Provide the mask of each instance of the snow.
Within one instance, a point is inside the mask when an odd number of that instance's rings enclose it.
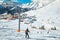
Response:
[[[8,20],[10,21],[6,20],[0,20],[0,23],[3,25],[0,25],[1,26],[2,26],[0,29],[0,40],[59,40],[60,36],[59,37],[60,33],[59,32],[60,30],[53,31],[53,30],[49,32],[51,33],[47,34],[47,30],[39,30],[35,29],[35,30],[30,27],[27,26],[29,26],[29,25],[22,23],[21,24],[21,32],[19,33],[17,32],[18,26],[18,19],[16,20]],[[29,29],[30,31],[29,36],[30,34],[30,39],[25,38],[24,30],[28,27]],[[9,26],[6,26],[7,25]],[[3,28],[3,26],[4,26],[4,27]]]
[[[60,40],[60,0],[57,0],[44,7],[36,10],[32,10],[24,13],[28,14],[28,16],[34,16],[35,15],[37,20],[38,21],[36,21],[33,23],[31,24],[37,28],[38,29],[35,29],[31,28],[30,24],[24,24],[24,22],[21,22],[21,28],[20,26],[21,32],[18,33],[17,31],[18,27],[18,19],[14,20],[0,20],[0,40]],[[29,36],[30,34],[30,39],[25,38],[25,33],[24,32],[27,27],[28,27],[30,31]],[[49,31],[51,32],[47,33],[50,28],[53,27],[56,26],[57,28],[57,30],[51,30]],[[46,30],[39,30],[38,28],[42,26],[43,25],[44,25]]]
[[[60,2],[57,0],[44,7],[33,11],[32,10],[28,12],[27,11],[28,16],[31,15],[31,16],[35,15],[37,18],[35,19],[39,19],[34,23],[32,24],[36,26],[37,27],[41,25],[39,24],[44,25],[48,25],[46,24],[51,25],[59,26],[59,22],[55,22],[59,20],[60,20],[59,16],[60,18],[60,10],[59,12],[60,6]],[[58,23],[58,25],[55,24]],[[28,14],[28,13],[29,13],[30,14]],[[48,20],[49,20],[49,21],[48,22]],[[56,23],[53,23],[54,22]],[[37,24],[36,25],[36,23],[37,23]]]

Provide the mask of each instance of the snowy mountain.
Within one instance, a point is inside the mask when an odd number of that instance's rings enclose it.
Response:
[[[2,6],[6,8],[4,8],[5,10],[1,10],[1,12],[2,15],[3,13],[7,12],[9,15],[9,12],[12,14],[16,13],[16,11],[17,6],[21,8],[21,9],[25,9],[26,10],[22,10],[26,12],[28,10],[35,10],[43,7],[49,4],[50,3],[51,3],[55,1],[56,0],[54,0],[51,2],[51,0],[48,1],[49,0],[42,1],[38,0],[37,1],[33,0],[32,1],[32,3],[22,4],[21,4],[17,2],[6,1],[2,1],[4,2],[0,5],[4,5]],[[47,1],[49,3],[46,3],[46,1]],[[2,11],[6,11],[4,12],[2,12]],[[11,10],[12,8],[13,10]],[[3,9],[3,8],[2,8],[2,9]],[[14,10],[14,9],[15,9],[15,10]]]
[[[30,5],[28,5],[29,7],[28,8],[21,8],[24,9],[23,12],[24,12],[29,15],[28,16],[34,16],[35,15],[37,18],[36,19],[39,19],[37,21],[33,23],[34,26],[38,27],[38,26],[45,25],[47,26],[47,23],[48,25],[52,25],[52,26],[59,26],[59,24],[56,24],[56,21],[58,21],[59,18],[59,15],[58,14],[60,13],[58,10],[59,10],[60,5],[59,5],[59,0],[53,1],[53,2],[50,2],[50,0],[49,0],[49,2],[47,3],[49,5],[43,6],[43,8],[39,8],[38,10],[37,7],[39,7],[40,5],[38,5],[38,4],[40,4],[40,1],[38,0],[36,1],[36,0],[33,0],[33,2]],[[9,7],[5,9],[9,10],[8,13],[10,12],[10,13],[13,13],[16,12],[16,10],[18,10],[19,7],[19,11],[21,9],[20,6],[15,8],[14,7]],[[10,11],[11,8],[14,8],[12,11]],[[33,7],[35,9],[36,8],[36,10],[32,10]],[[30,6],[32,6],[31,8],[29,8]],[[28,11],[28,12],[25,12],[25,11]],[[36,6],[37,4],[38,6]],[[59,13],[57,14],[57,13]],[[33,4],[32,4],[33,3]],[[50,3],[50,4],[49,4]],[[42,4],[43,5],[43,4]],[[36,6],[36,7],[35,6]],[[54,7],[54,8],[53,8]],[[31,11],[30,11],[31,10]],[[37,23],[37,24],[36,23]],[[35,24],[36,24],[36,25]]]
[[[29,4],[30,3],[24,4],[23,3],[22,7],[27,7],[30,8],[28,7],[38,9],[42,7],[46,6],[51,3],[55,1],[56,0],[31,0],[33,1]]]
[[[0,7],[1,12],[0,13],[3,14],[6,12],[7,14],[11,13],[10,14],[14,15],[14,13],[18,13],[20,10],[20,12],[24,12],[34,9],[32,8],[25,8],[19,7],[22,5],[20,3],[14,2],[3,2]],[[1,9],[2,9],[2,10],[1,11]],[[21,10],[22,9],[24,10]],[[18,10],[18,11],[17,12],[17,10]],[[4,11],[4,12],[3,13],[3,11]]]
[[[30,10],[24,13],[25,14],[27,14],[27,16],[36,16],[37,21],[35,21],[35,22],[30,24],[26,24],[23,22],[21,22],[20,27],[21,31],[22,32],[18,33],[16,31],[18,28],[18,19],[14,20],[0,20],[0,40],[60,40],[60,0],[54,0],[56,1],[52,2],[49,4],[43,7],[38,9],[38,8],[35,10]],[[30,31],[29,36],[30,34],[30,39],[25,38],[25,29],[27,28],[27,26]],[[42,26],[43,24],[45,29],[46,30],[43,30],[37,29]],[[58,29],[56,30],[50,30],[51,27],[55,27]],[[35,28],[35,29],[31,27],[32,26],[36,27]],[[48,33],[46,32],[51,31]],[[34,0],[35,2],[37,1],[35,0]],[[30,7],[32,8],[34,6]],[[32,3],[31,6],[32,5],[33,5]],[[34,4],[34,5],[35,5],[36,4]],[[29,6],[30,6],[30,5],[29,4]],[[36,7],[35,6],[35,8],[36,8]]]
[[[59,13],[60,13],[59,10],[60,5],[59,4],[59,0],[57,0],[52,2],[49,4],[48,2],[48,5],[47,5],[42,8],[41,8],[34,10],[29,9],[31,8],[22,8],[24,9],[23,13],[24,11],[25,13],[29,15],[27,16],[34,16],[34,14],[37,18],[36,19],[38,20],[31,25],[37,26],[35,27],[40,27],[42,25],[54,27],[54,26],[58,26],[59,28],[59,19],[60,21],[59,16],[60,18]],[[13,13],[14,11],[15,13],[18,8],[13,8],[15,9],[11,11],[9,11]],[[38,2],[40,0],[38,0],[38,1],[34,0],[33,2],[37,2],[38,4],[40,4],[40,2]],[[31,6],[32,4],[32,7],[36,7],[34,6],[33,5],[36,5],[31,3],[29,6]],[[21,9],[19,6],[19,11]],[[25,11],[29,10],[28,12],[25,12]],[[30,10],[31,10],[32,11],[30,11]],[[35,25],[35,24],[36,24],[37,25]]]
[[[35,10],[33,11],[27,12],[28,16],[31,15],[36,15],[37,19],[36,17],[37,21],[36,22],[31,25],[33,25],[37,27],[41,27],[39,26],[43,25],[47,26],[48,29],[48,26],[53,27],[53,26],[57,26],[59,29],[59,26],[60,22],[59,24],[60,17],[59,19],[60,15],[59,16],[60,12],[58,10],[60,9],[60,5],[59,0],[57,0],[44,7],[40,9]],[[28,14],[29,13],[31,14]]]

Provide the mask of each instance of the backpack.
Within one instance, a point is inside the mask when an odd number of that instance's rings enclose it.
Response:
[[[25,32],[29,32],[26,28]]]

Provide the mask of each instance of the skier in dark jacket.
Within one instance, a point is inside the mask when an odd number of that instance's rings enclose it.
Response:
[[[29,38],[29,36],[28,31],[29,33],[28,27],[25,31],[26,36],[24,37]]]

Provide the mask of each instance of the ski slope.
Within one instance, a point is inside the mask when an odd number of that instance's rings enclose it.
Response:
[[[48,32],[47,34],[48,30],[44,30],[32,29],[30,26],[29,28],[27,24],[27,26],[22,23],[20,24],[22,24],[21,27],[21,32],[19,33],[17,32],[18,26],[18,20],[12,20],[8,21],[4,20],[0,20],[1,25],[0,26],[3,26],[1,27],[0,28],[0,40],[59,40],[60,38],[60,31],[59,33],[60,29],[58,30],[59,29],[55,30],[51,30],[49,34]],[[29,36],[30,34],[30,39],[25,38],[25,35],[24,30],[28,27],[30,31]],[[2,23],[1,24],[1,22],[2,22]]]
[[[22,21],[21,25],[21,29],[20,27],[21,31],[20,33],[17,32],[18,26],[18,19],[14,20],[0,20],[0,40],[60,40],[60,0],[56,0],[56,1],[42,8],[36,10],[32,10],[24,13],[28,14],[28,16],[32,16],[35,15],[37,20],[37,22],[36,20],[33,24],[32,22],[32,26],[34,26],[38,28],[43,25],[45,26],[46,30],[32,29],[30,26],[30,24],[24,24]],[[24,30],[28,27],[30,31],[29,36],[30,34],[30,39],[25,38],[25,35]],[[56,26],[57,28],[57,30],[51,30],[49,34],[46,32],[52,27],[53,27]],[[46,20],[50,19],[49,20],[49,21]]]
[[[59,0],[56,1],[42,8],[32,11],[32,10],[28,12],[27,11],[28,17],[30,15],[31,16],[36,15],[37,18],[35,19],[39,19],[34,23],[32,24],[35,25],[37,27],[41,25],[46,25],[47,27],[47,23],[50,27],[50,25],[54,26],[54,25],[58,27],[60,26],[59,24],[60,24],[59,22],[60,18],[59,19],[60,15],[60,4]],[[49,18],[49,22],[47,21]],[[29,13],[29,14],[28,15],[28,13]],[[42,22],[42,20],[43,20],[43,21]],[[53,24],[53,22],[54,22],[54,23]],[[37,23],[37,24],[36,25],[36,23]]]

